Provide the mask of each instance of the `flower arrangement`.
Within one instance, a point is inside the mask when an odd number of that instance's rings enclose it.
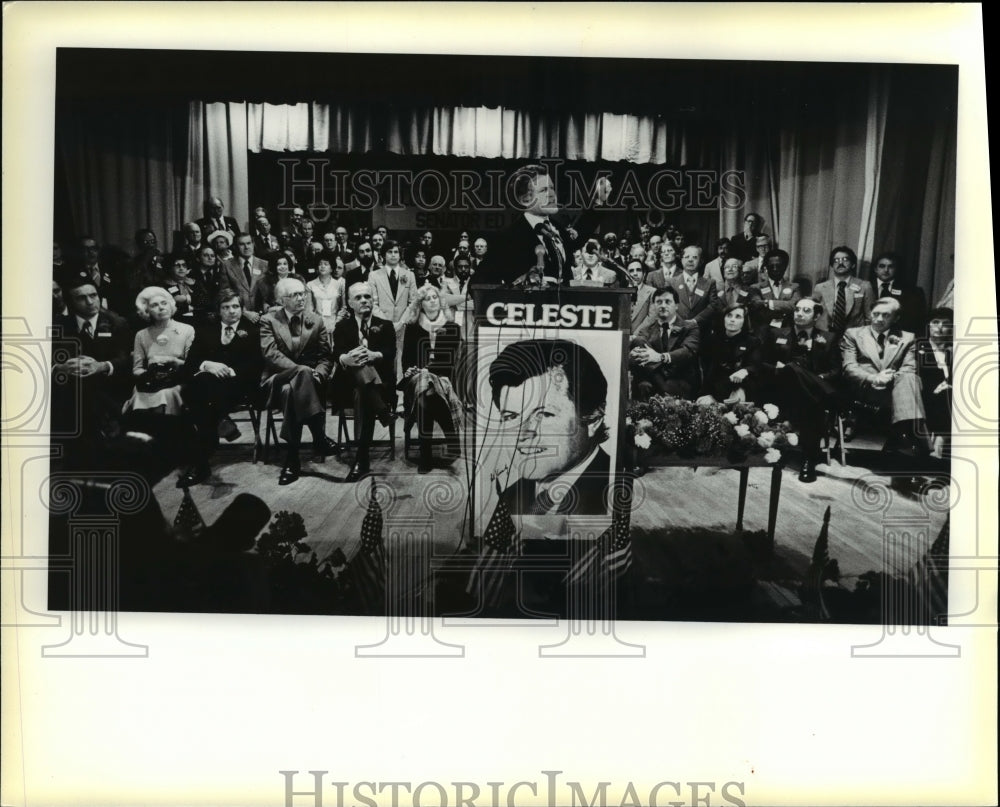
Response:
[[[760,407],[748,402],[697,404],[691,401],[664,395],[654,396],[647,401],[630,403],[626,413],[626,424],[637,450],[646,451],[655,447],[667,453],[674,453],[682,457],[725,456],[737,461],[751,455],[762,455],[767,463],[776,463],[781,459],[783,447],[798,445],[798,436],[788,421],[779,420],[780,412],[777,406],[767,403]]]

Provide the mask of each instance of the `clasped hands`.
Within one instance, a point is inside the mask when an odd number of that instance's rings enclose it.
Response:
[[[895,377],[896,373],[894,371],[886,369],[888,370],[883,370],[871,376],[871,384],[873,388],[879,390],[884,389],[891,385]]]
[[[349,351],[345,352],[341,357],[341,363],[347,367],[361,367],[373,363],[382,354],[370,350],[363,346],[358,346]]]
[[[93,375],[108,374],[108,363],[104,361],[98,361],[88,356],[81,356],[76,358],[72,358],[59,365],[60,369],[71,376],[85,378]]]
[[[663,363],[663,354],[648,346],[638,346],[632,349],[630,353],[630,358],[643,366],[645,366]]]

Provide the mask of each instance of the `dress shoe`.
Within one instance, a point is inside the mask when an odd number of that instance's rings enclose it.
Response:
[[[201,465],[193,466],[179,476],[175,486],[178,488],[186,488],[200,483],[206,480],[210,474],[209,465]]]
[[[421,461],[418,466],[418,474],[424,475],[429,473],[432,469],[431,463],[428,460],[427,462]]]
[[[396,419],[396,413],[389,411],[386,407],[377,411],[376,417],[379,423],[385,428],[389,428],[391,423]]]
[[[798,477],[800,482],[807,483],[815,482],[817,478],[815,468],[815,460],[808,458],[803,459],[801,469]]]
[[[291,484],[298,480],[300,476],[300,469],[294,466],[286,465],[281,470],[279,477],[279,485],[283,486]]]
[[[218,426],[218,436],[230,442],[235,441],[240,435],[239,429],[233,421],[229,417],[225,417],[220,422]]]
[[[351,468],[348,473],[345,481],[349,483],[357,482],[362,478],[370,473],[370,468],[366,465],[355,464]]]
[[[341,451],[340,444],[328,437],[325,436],[321,441],[314,441],[313,447],[314,455],[314,459],[319,462],[324,461],[327,456],[335,455],[339,455]]]

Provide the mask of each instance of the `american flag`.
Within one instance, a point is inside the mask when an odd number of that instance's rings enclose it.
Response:
[[[466,592],[471,595],[477,588],[481,590],[484,603],[490,607],[495,607],[502,601],[504,574],[510,570],[516,558],[521,553],[521,544],[509,507],[501,493],[498,480],[496,486],[499,500],[484,533],[480,553],[467,585]]]
[[[206,526],[191,496],[189,489],[185,487],[183,491],[183,498],[174,521],[174,527],[177,532],[188,538],[196,538],[204,532]]]
[[[579,585],[586,581],[601,581],[606,584],[623,576],[632,565],[632,547],[630,531],[631,497],[626,501],[615,505],[611,524],[599,537],[592,547],[577,560],[567,573],[564,582],[568,585]]]
[[[828,505],[824,513],[822,526],[815,545],[810,566],[807,572],[806,586],[815,594],[820,617],[826,620],[830,619],[830,614],[825,604],[823,596],[823,584],[830,568],[829,547],[829,525],[831,514],[831,509]]]
[[[368,614],[381,614],[385,612],[386,561],[383,537],[383,514],[376,496],[376,486],[373,478],[368,509],[362,524],[360,536],[360,546],[350,562],[349,570],[362,610]]]

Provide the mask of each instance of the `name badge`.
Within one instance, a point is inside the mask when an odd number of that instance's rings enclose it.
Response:
[[[815,339],[816,342],[821,344],[826,342],[825,338],[821,336],[816,336]]]
[[[775,340],[776,345],[777,344],[787,344],[787,338],[784,337],[780,337]]]
[[[696,288],[694,291],[695,296],[704,296],[704,290]]]
[[[785,288],[782,292],[782,296],[790,296],[792,293],[792,289],[790,288]]]
[[[741,345],[737,347],[739,351],[746,351],[747,347],[745,345]]]
[[[890,288],[890,294],[895,295],[897,296],[901,294],[901,290],[893,288]]]
[[[860,292],[861,290],[860,286],[856,285],[851,285],[850,288],[853,292]]]
[[[770,326],[774,328],[781,328],[783,323],[781,319],[775,319],[770,322]]]
[[[253,276],[258,276],[261,274],[261,270],[258,268],[253,268],[252,267],[251,272]]]
[[[109,274],[105,272],[102,276],[102,281],[107,283],[111,283],[111,278]]]
[[[744,290],[740,290],[737,296],[740,298],[746,297],[748,293]]]
[[[167,289],[171,294],[178,293],[179,291],[179,287],[177,286],[171,286]]]
[[[108,332],[103,332],[99,331],[96,333],[96,337],[101,338],[110,338],[112,333]]]

